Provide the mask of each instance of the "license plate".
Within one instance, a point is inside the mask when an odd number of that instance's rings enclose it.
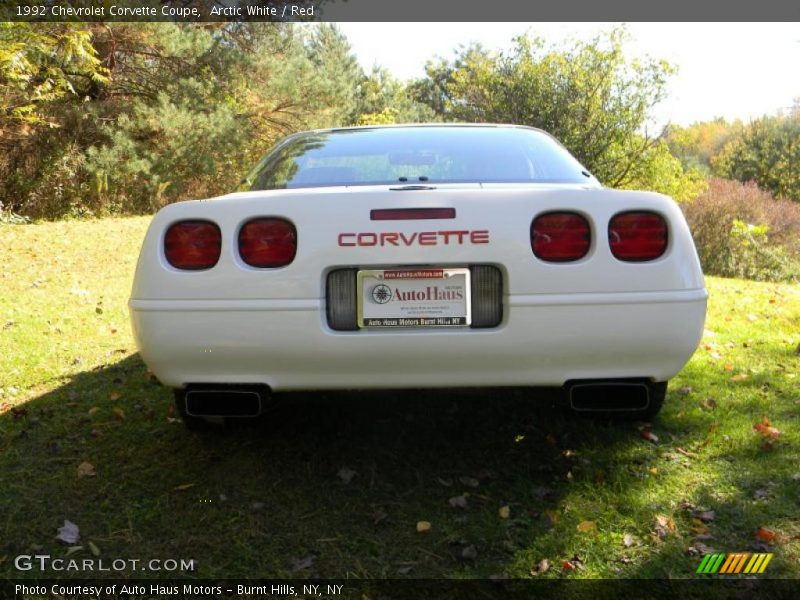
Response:
[[[391,269],[359,271],[357,275],[358,299],[358,325],[362,328],[424,328],[469,326],[471,322],[470,304],[470,270],[465,268],[420,268],[416,269]]]

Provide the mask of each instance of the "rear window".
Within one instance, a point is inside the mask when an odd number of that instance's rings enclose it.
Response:
[[[399,127],[394,128],[356,129],[301,134],[280,145],[261,162],[245,181],[243,189],[262,190],[310,187],[429,183],[534,182],[565,183],[584,183],[590,177],[581,165],[559,144],[546,134],[532,129],[504,127]]]

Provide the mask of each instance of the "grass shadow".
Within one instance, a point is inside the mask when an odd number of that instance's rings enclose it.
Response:
[[[578,439],[576,425],[553,408],[554,395],[545,390],[463,390],[296,394],[284,394],[282,404],[260,423],[219,433],[191,433],[175,420],[171,393],[151,380],[137,354],[73,377],[68,383],[1,416],[2,452],[0,463],[5,482],[1,502],[5,522],[0,554],[11,557],[32,552],[63,556],[66,548],[53,537],[66,518],[80,526],[79,557],[90,556],[89,540],[107,558],[195,559],[198,576],[286,576],[297,575],[391,577],[407,571],[419,576],[487,575],[501,570],[527,535],[553,527],[543,515],[549,508],[556,509],[575,460],[563,452],[565,443],[597,443],[597,436]],[[8,576],[38,575],[18,572],[7,558],[3,567]],[[612,428],[603,434],[606,442],[630,433]],[[97,475],[79,476],[78,465],[89,462]],[[452,507],[447,500],[464,494],[467,508]],[[417,533],[417,521],[432,522],[430,533]],[[497,510],[508,505],[513,518],[501,519]],[[157,576],[166,574],[150,571],[138,575]]]

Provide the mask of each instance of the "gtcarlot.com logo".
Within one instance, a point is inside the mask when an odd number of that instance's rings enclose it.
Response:
[[[740,553],[717,553],[705,555],[696,571],[697,574],[760,574],[764,572],[767,566],[773,557],[773,553],[754,553],[742,552]]]
[[[131,558],[127,559],[119,558],[111,560],[106,560],[99,558],[54,558],[49,555],[20,555],[15,558],[14,564],[16,569],[21,571],[88,572],[158,571],[165,572],[190,572],[196,569],[195,559],[139,559]]]

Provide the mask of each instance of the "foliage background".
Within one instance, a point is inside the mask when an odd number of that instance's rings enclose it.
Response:
[[[302,25],[271,23],[92,23],[52,24],[0,23],[0,218],[6,221],[151,213],[167,203],[228,193],[277,140],[291,132],[321,127],[414,122],[504,122],[537,126],[556,136],[605,186],[652,190],[672,196],[686,208],[707,273],[769,279],[794,279],[799,271],[797,219],[774,217],[793,214],[800,196],[800,103],[785,114],[767,115],[748,124],[715,119],[685,127],[655,127],[652,110],[668,93],[673,66],[659,59],[629,60],[625,54],[626,29],[614,28],[592,40],[554,44],[526,36],[515,38],[509,50],[494,53],[478,45],[458,48],[451,59],[432,59],[419,80],[401,81],[380,66],[367,73],[359,65],[345,36],[333,24]],[[720,183],[721,178],[740,183],[738,188]]]

